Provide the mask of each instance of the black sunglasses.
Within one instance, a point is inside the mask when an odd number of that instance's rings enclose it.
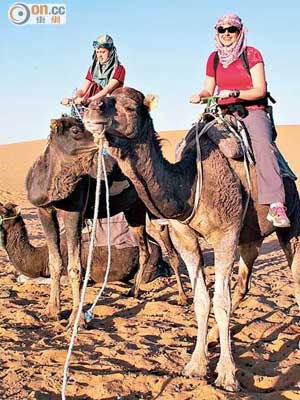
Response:
[[[220,25],[217,29],[218,33],[222,34],[226,32],[227,30],[230,33],[235,33],[239,31],[239,28],[235,26],[233,26],[225,27],[225,28],[221,26]]]

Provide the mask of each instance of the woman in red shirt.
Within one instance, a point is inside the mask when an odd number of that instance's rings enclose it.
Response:
[[[93,42],[94,53],[93,54],[93,62],[87,73],[85,80],[81,88],[76,93],[75,98],[66,98],[62,100],[62,105],[68,105],[70,101],[74,101],[75,104],[80,104],[84,103],[87,104],[92,101],[103,98],[117,88],[123,86],[125,78],[125,68],[120,63],[118,59],[117,52],[112,39],[109,35],[102,35]]]
[[[240,18],[234,14],[228,14],[219,18],[215,27],[215,40],[217,50],[210,54],[207,62],[205,83],[202,91],[198,94],[191,96],[190,103],[202,103],[201,98],[213,95],[217,86],[218,102],[225,112],[232,112],[236,117],[243,120],[250,136],[255,158],[258,190],[258,198],[259,204],[266,204],[270,206],[267,218],[275,227],[290,227],[290,222],[286,214],[284,205],[285,201],[284,189],[276,154],[276,150],[272,142],[273,131],[271,122],[266,110],[265,102],[267,91],[265,76],[264,63],[261,53],[257,49],[246,45],[246,30]],[[242,104],[246,114],[240,117],[234,109],[234,104]],[[245,67],[242,56],[246,51],[249,68],[249,72]],[[219,60],[217,67],[215,60],[216,52]]]

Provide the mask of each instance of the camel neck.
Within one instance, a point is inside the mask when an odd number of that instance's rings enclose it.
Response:
[[[194,194],[193,187],[196,176],[196,169],[187,164],[184,160],[173,165],[164,158],[161,150],[159,141],[154,131],[152,137],[149,135],[140,142],[133,145],[124,158],[118,158],[118,162],[124,174],[128,176],[134,185],[140,197],[146,206],[153,214],[159,218],[163,218],[184,220],[191,213]],[[112,149],[112,153],[118,153]]]
[[[43,247],[34,247],[30,244],[26,228],[23,221],[19,221],[8,229],[4,238],[4,246],[6,250],[10,260],[14,266],[17,270],[19,272],[33,278],[41,276],[45,276],[47,267],[43,262],[44,260],[44,252]]]

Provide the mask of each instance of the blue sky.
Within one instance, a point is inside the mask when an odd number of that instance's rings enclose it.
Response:
[[[203,106],[189,104],[189,96],[200,91],[204,80],[207,57],[214,48],[214,25],[219,16],[229,12],[235,12],[242,18],[248,30],[248,44],[258,48],[262,53],[265,60],[269,89],[277,101],[274,109],[275,123],[280,124],[300,124],[299,102],[300,84],[299,76],[300,54],[300,33],[299,26],[300,4],[298,0],[287,0],[283,2],[254,0],[250,1],[240,0],[205,1],[197,0],[135,0],[83,1],[71,0],[59,3],[67,5],[67,23],[63,25],[13,25],[8,18],[8,10],[14,1],[0,0],[0,37],[1,113],[0,144],[47,138],[49,131],[50,119],[59,117],[66,109],[59,104],[63,97],[72,95],[73,90],[81,85],[91,60],[93,40],[103,33],[108,33],[113,37],[120,59],[127,71],[126,84],[145,93],[156,93],[160,100],[158,109],[152,112],[156,130],[188,129],[202,110]]]

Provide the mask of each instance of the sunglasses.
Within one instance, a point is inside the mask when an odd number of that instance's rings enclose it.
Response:
[[[225,27],[225,28],[221,26],[220,25],[217,29],[218,33],[222,34],[226,32],[227,30],[230,33],[234,33],[239,32],[239,28],[235,26],[233,26]]]

